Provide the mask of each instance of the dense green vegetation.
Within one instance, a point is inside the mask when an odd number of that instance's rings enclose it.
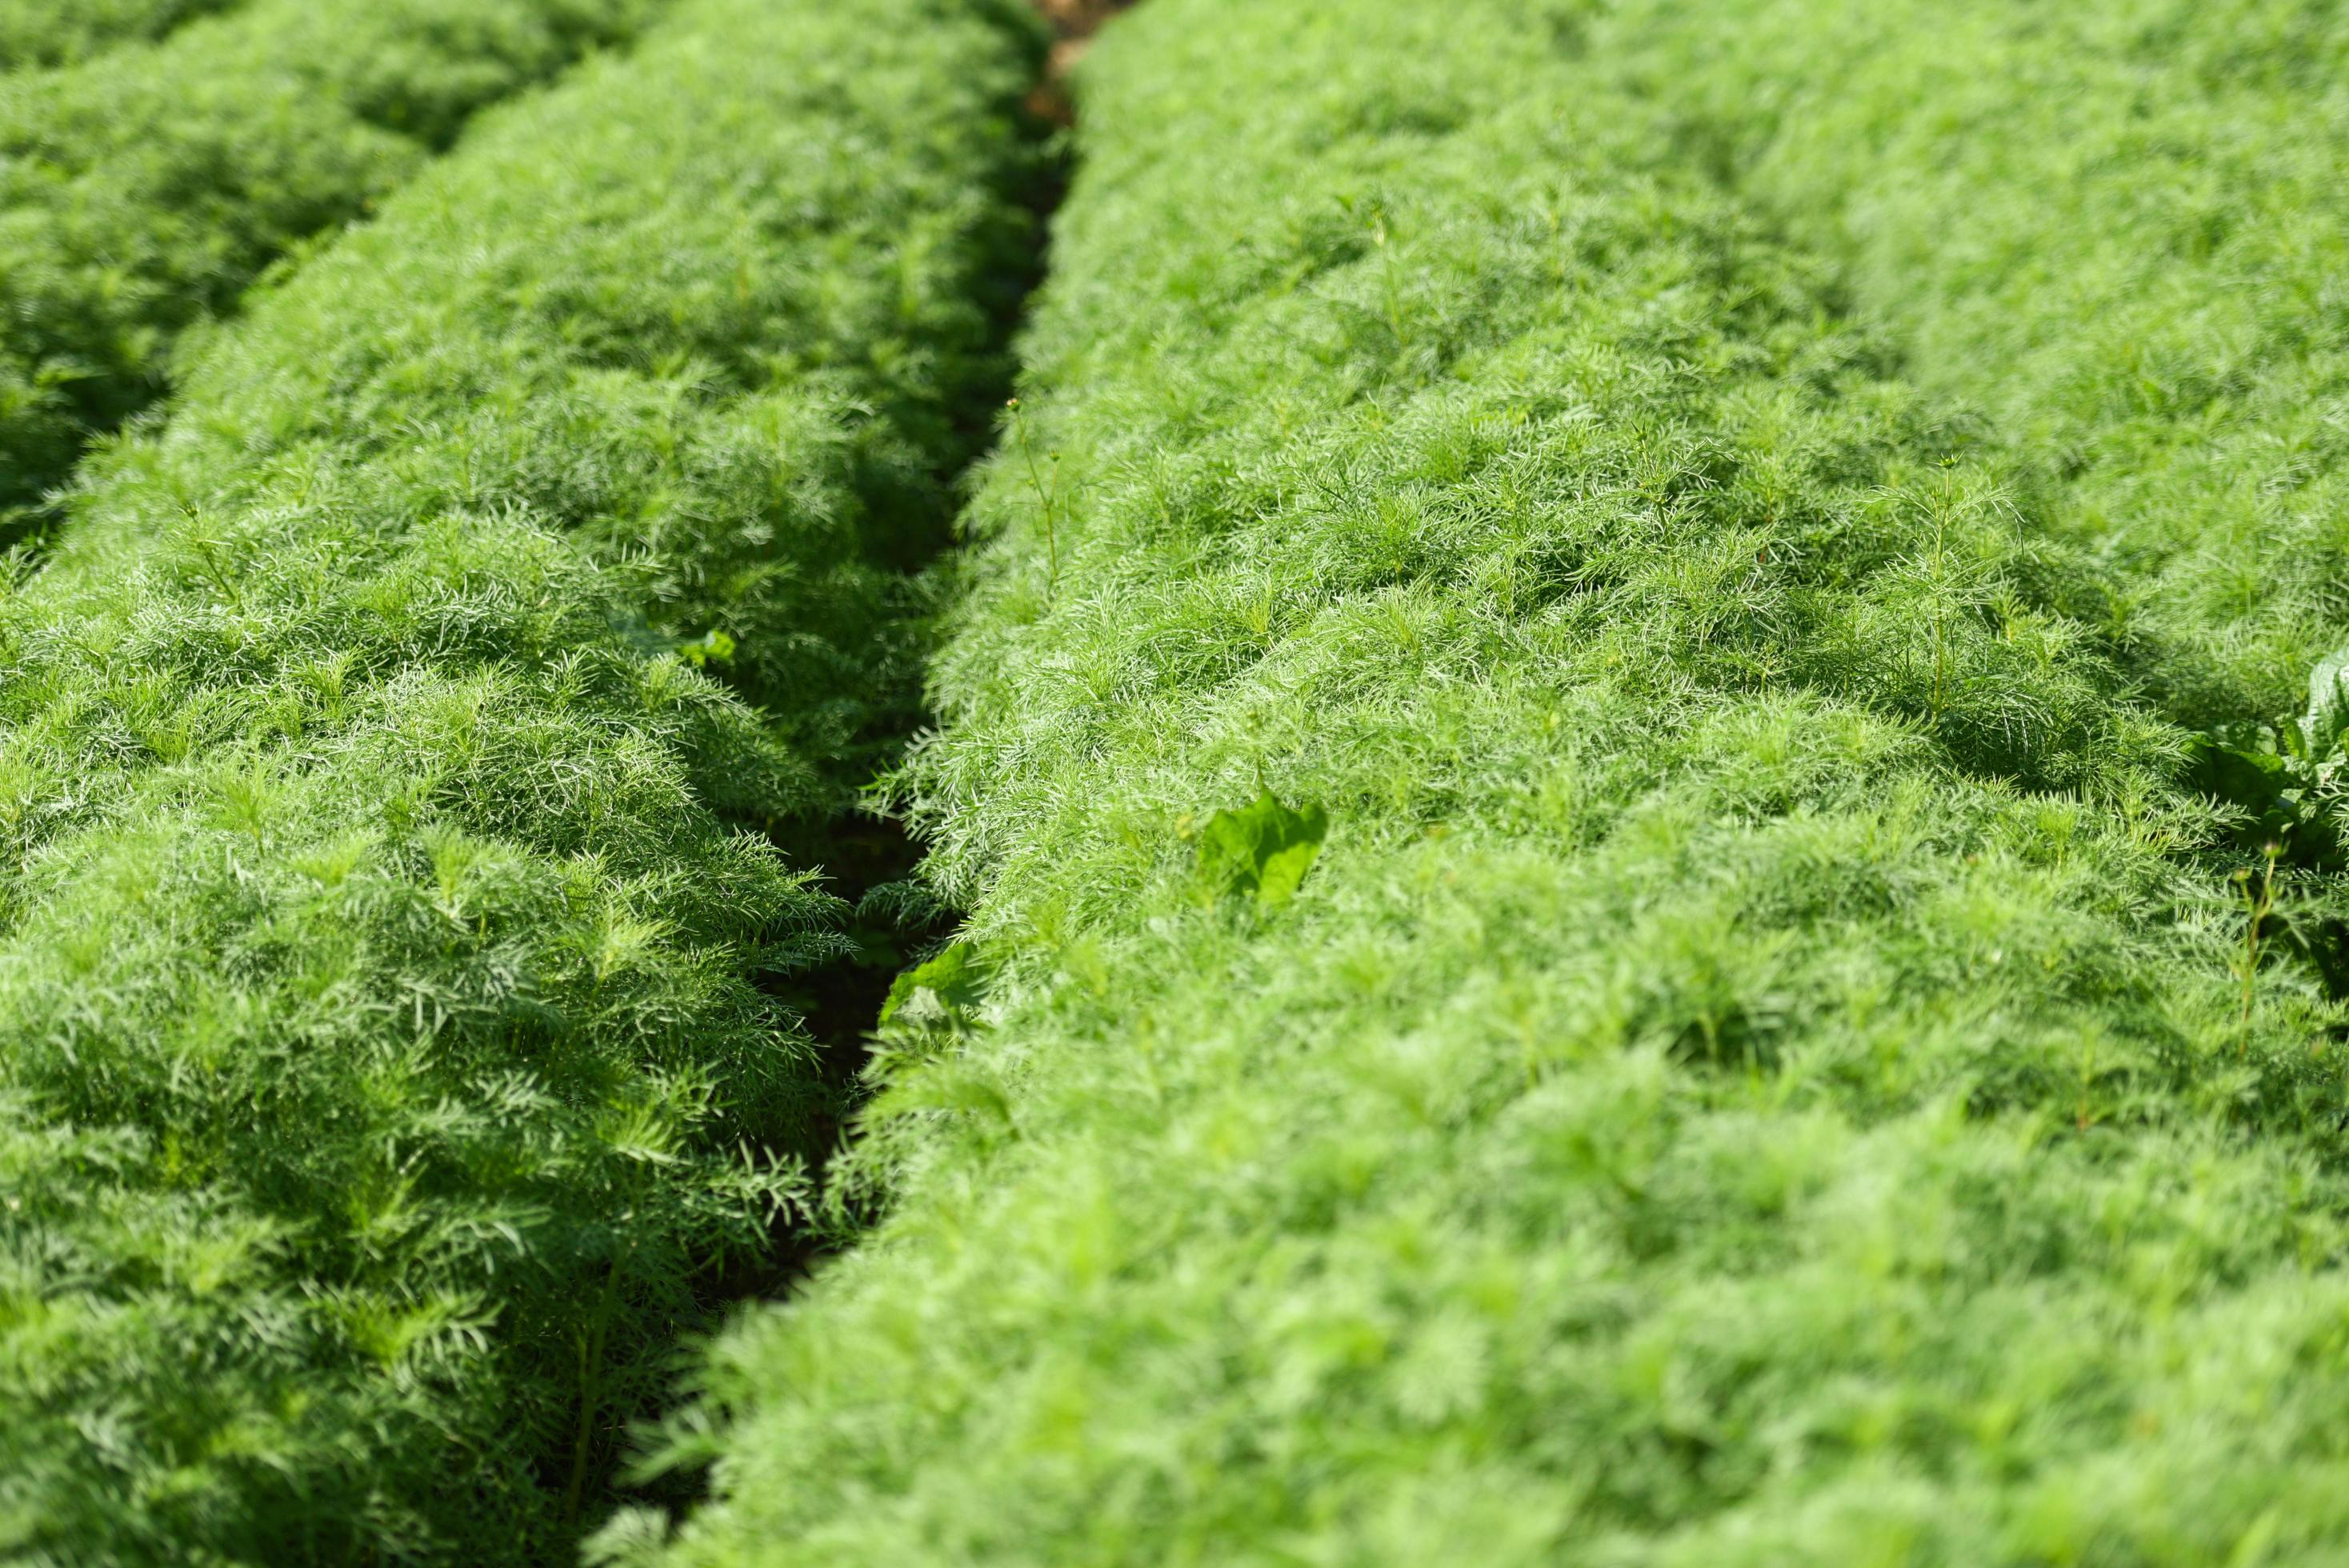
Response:
[[[627,1420],[666,1388],[676,1337],[770,1257],[775,1222],[799,1202],[822,1090],[812,1043],[776,995],[793,973],[840,951],[843,912],[812,863],[786,864],[766,830],[820,840],[916,698],[915,562],[944,530],[949,481],[1001,394],[1002,331],[1033,243],[1017,200],[1031,158],[1010,108],[1031,77],[1033,38],[987,4],[870,0],[854,11],[771,0],[685,0],[637,51],[492,118],[445,160],[202,344],[188,363],[171,418],[87,463],[53,559],[0,609],[0,1557],[52,1563],[561,1561]]]
[[[156,37],[190,18],[228,9],[235,0],[0,0],[0,70],[67,64],[84,59],[118,42]]]
[[[2349,27],[2319,1],[1923,0],[1155,0],[1084,57],[1080,162],[1012,402],[1009,346],[1053,166],[1019,103],[1060,104],[1028,0],[0,0],[0,529],[56,525],[0,608],[0,1559],[55,1563],[589,1561],[684,1568],[799,1563],[2191,1564],[2332,1561],[2348,1552],[2349,890]],[[922,887],[868,810],[875,794],[929,841]],[[1041,4],[1071,36],[1117,6]]]
[[[470,113],[559,69],[587,48],[628,37],[667,0],[254,0],[231,14],[193,23],[152,45],[118,48],[78,65],[0,76],[0,511],[28,506],[63,478],[92,433],[108,429],[158,395],[177,335],[207,314],[223,311],[264,265],[307,235],[358,215],[450,140]]]
[[[2033,521],[2093,550],[2111,599],[2103,618],[2158,702],[2193,727],[2298,709],[2308,668],[2339,645],[2349,614],[2349,31],[2334,6],[2301,0],[2116,0],[2064,7],[1744,0],[1696,11],[1633,0],[1589,35],[1590,59],[1631,80],[1676,127],[1673,155],[1706,162],[1769,210],[1776,223],[1843,258],[1857,301],[1895,328],[1919,381],[1983,410]]]
[[[2045,7],[1626,6],[1610,20],[1568,2],[1154,0],[1087,57],[1081,154],[1016,409],[972,511],[966,604],[935,680],[946,717],[896,786],[936,841],[932,875],[972,913],[968,943],[899,986],[843,1198],[882,1214],[864,1247],[724,1341],[665,1458],[716,1460],[716,1498],[673,1542],[648,1515],[613,1528],[611,1555],[685,1563],[2189,1563],[2322,1561],[2347,1539],[2341,1010],[2223,880],[2229,813],[2191,787],[2187,724],[2297,703],[2311,657],[2340,641],[2331,356],[2339,274],[2318,181],[2339,89],[2300,46],[2317,7]]]

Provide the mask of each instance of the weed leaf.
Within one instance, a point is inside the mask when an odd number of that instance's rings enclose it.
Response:
[[[1202,833],[1199,863],[1204,878],[1216,895],[1252,895],[1262,908],[1278,908],[1294,895],[1317,856],[1327,833],[1327,811],[1314,804],[1299,810],[1284,807],[1268,789],[1243,810],[1217,811]]]
[[[2349,728],[2349,648],[2344,648],[2320,661],[2312,671],[2310,684],[2310,704],[2302,726],[2312,757],[2322,760],[2333,752]]]
[[[986,972],[975,944],[957,941],[934,958],[896,976],[880,1016],[884,1026],[902,1016],[906,1022],[968,1026],[986,989]]]

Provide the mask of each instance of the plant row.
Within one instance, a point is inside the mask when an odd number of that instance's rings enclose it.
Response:
[[[2210,6],[2122,0],[2054,14],[2002,4],[1950,17],[1912,5],[1789,5],[1764,0],[1692,20],[1647,5],[1617,11],[1590,47],[1667,108],[1675,145],[1699,154],[1790,228],[1843,259],[1858,302],[1899,333],[1923,381],[1983,412],[2035,522],[2095,559],[2105,598],[2092,610],[2164,715],[2254,756],[2289,750],[2310,671],[2349,636],[2349,236],[2338,170],[2349,150],[2349,36],[2319,7],[2261,0]],[[2237,779],[2207,769],[2202,782],[2251,810],[2300,859],[2318,851],[2319,824],[2260,793],[2273,761]]]
[[[770,835],[822,836],[919,696],[914,563],[950,514],[946,486],[983,428],[962,409],[1002,377],[1000,334],[1029,249],[1014,105],[1030,73],[1029,33],[981,4],[877,0],[855,12],[768,0],[684,0],[638,48],[500,115],[191,355],[171,418],[90,459],[51,562],[0,610],[0,1556],[33,1563],[538,1562],[564,1558],[631,1420],[667,1391],[676,1341],[772,1257],[825,1104],[813,1046],[778,993],[845,942],[820,859],[789,864]]]
[[[0,0],[0,71],[62,65],[84,60],[117,44],[157,38],[187,20],[228,9],[235,0]]]
[[[1832,8],[1747,5],[1701,29],[1640,7],[1618,15],[1600,44],[1642,82],[1672,81],[1679,135],[1702,144],[1748,194],[1847,256],[1857,294],[1912,344],[1920,376],[1982,409],[2027,478],[2039,520],[2095,550],[2107,576],[2129,586],[2114,614],[2163,706],[2197,725],[2297,706],[2297,677],[2331,648],[2341,609],[2340,471],[2342,201],[2329,176],[2349,138],[2349,98],[2339,71],[2349,41],[2307,7],[2255,0],[2217,8],[2131,0],[2048,16],[2009,5],[1982,8],[1929,35],[1906,6]]]
[[[589,48],[625,40],[663,7],[664,0],[254,0],[228,14],[194,22],[153,44],[116,48],[78,64],[0,76],[0,510],[29,508],[66,478],[84,446],[160,394],[177,337],[199,319],[227,311],[261,270],[308,236],[358,216],[449,143],[474,110],[554,74]]]
[[[969,937],[900,985],[844,1192],[882,1216],[867,1244],[720,1344],[667,1460],[715,1460],[715,1498],[675,1539],[633,1517],[605,1537],[614,1560],[747,1563],[2200,1563],[2317,1555],[2349,1538],[2344,1435],[2341,1013],[2314,966],[2262,944],[2264,883],[2219,880],[2234,814],[2191,781],[2193,692],[2294,696],[2329,628],[2328,556],[2237,560],[2238,609],[2219,610],[2217,534],[2300,513],[2250,476],[2323,481],[2323,415],[2292,407],[2292,369],[2213,401],[2181,391],[2191,356],[2064,370],[2116,297],[2177,335],[2217,330],[2137,261],[2035,300],[2110,237],[2088,213],[2178,204],[2174,189],[2125,190],[2121,153],[2057,195],[2014,174],[2095,156],[2066,127],[2168,102],[2177,135],[2241,136],[2280,203],[2315,160],[2287,129],[2294,6],[2250,5],[2223,71],[2215,30],[2120,41],[2021,4],[1927,29],[1916,6],[1855,42],[1790,3],[1764,46],[1711,12],[1491,0],[1445,6],[1156,0],[1106,33],[1082,67],[1082,156],[1001,449],[970,512],[964,604],[934,678],[946,718],[897,781]],[[2319,319],[2250,232],[2214,247],[2280,334]],[[1734,70],[1802,85],[1747,141],[1705,93]],[[2177,453],[2178,495],[2119,514],[2145,449]],[[1854,308],[1861,286],[1931,350],[1910,356]],[[1879,78],[1863,41],[1914,29]],[[2044,459],[2034,421],[2075,432],[2077,449]]]

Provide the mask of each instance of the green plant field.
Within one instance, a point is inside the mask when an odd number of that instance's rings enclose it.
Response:
[[[2137,391],[2055,364],[2110,329],[2096,297],[2177,305],[2157,254],[2049,301],[1970,247],[2071,262],[2092,250],[2092,191],[2023,189],[2016,163],[2097,156],[2063,126],[2168,114],[2167,136],[2240,145],[2279,205],[2321,155],[2281,128],[2261,145],[2194,48],[2100,58],[2095,32],[2016,5],[1965,26],[1913,5],[1838,34],[1836,7],[1661,8],[1154,0],[1086,58],[1080,160],[1016,411],[968,523],[981,540],[936,684],[946,718],[896,787],[936,842],[930,872],[972,914],[967,946],[903,987],[843,1193],[883,1215],[864,1248],[723,1343],[665,1459],[716,1461],[717,1499],[673,1542],[642,1515],[605,1537],[614,1559],[730,1563],[2168,1563],[2328,1561],[2344,1539],[2340,1005],[2234,901],[2229,811],[2192,783],[2189,731],[2241,702],[2302,702],[2311,658],[2341,640],[2321,504],[2237,606],[2220,604],[2198,490],[2245,483],[2228,439],[2323,425],[2292,404],[2289,343],[2242,425],[2197,397]],[[2081,42],[2004,86],[2039,151],[1998,159],[1998,70],[2034,19]],[[2307,315],[2250,235],[2204,283]],[[2274,5],[2226,13],[2272,67],[2293,46]],[[1802,129],[1733,112],[1757,80],[1781,87]],[[2274,129],[2292,85],[2251,63]]]
[[[237,0],[0,0],[0,70],[69,64],[83,60],[117,43],[156,38],[187,20],[229,9]]]
[[[557,71],[585,50],[630,36],[667,0],[253,0],[232,13],[193,23],[150,46],[125,46],[77,65],[0,76],[0,510],[28,507],[64,478],[87,441],[155,398],[166,380],[176,335],[207,315],[225,311],[263,267],[307,236],[358,216],[453,138],[470,113]]]
[[[907,573],[945,532],[950,481],[1000,396],[1003,329],[1033,246],[1022,202],[1035,157],[1012,119],[1036,42],[1009,14],[946,0],[873,0],[858,15],[763,0],[684,0],[637,49],[491,118],[446,159],[191,354],[169,418],[85,464],[54,554],[0,609],[0,1557],[53,1563],[561,1561],[600,1501],[623,1425],[665,1398],[679,1341],[743,1281],[768,1278],[826,1106],[814,1045],[777,996],[794,973],[842,952],[845,913],[813,862],[787,863],[768,830],[818,842],[915,702],[924,593]]]
[[[44,1565],[581,1563],[598,1568],[1138,1563],[2189,1568],[2349,1561],[2349,19],[2324,1],[1148,0],[330,0],[0,1],[0,526],[24,536],[0,608],[0,1559]]]

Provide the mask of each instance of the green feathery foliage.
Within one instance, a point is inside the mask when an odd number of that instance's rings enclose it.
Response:
[[[850,1190],[884,1211],[868,1244],[723,1340],[660,1460],[715,1460],[715,1498],[676,1539],[639,1514],[601,1538],[607,1559],[685,1563],[2188,1563],[2318,1559],[2349,1541],[2343,1014],[2309,967],[2268,954],[2200,861],[2226,819],[2182,782],[2187,737],[2137,706],[2116,660],[2140,642],[2089,611],[2124,590],[2037,515],[2038,480],[1850,315],[1834,256],[1777,234],[1586,50],[1592,17],[1570,2],[1155,0],[1105,34],[1083,67],[1082,169],[1062,216],[1021,400],[973,511],[968,603],[935,679],[946,717],[900,786],[936,841],[933,873],[973,913],[966,942],[895,999]]]
[[[255,0],[229,15],[198,21],[152,45],[119,48],[81,64],[0,77],[0,512],[28,507],[64,478],[92,434],[110,428],[160,392],[176,337],[205,315],[224,311],[265,265],[311,234],[358,216],[452,139],[469,114],[558,71],[586,49],[628,37],[667,0]]]
[[[919,698],[912,558],[945,533],[952,480],[1001,389],[1004,333],[1033,242],[1018,198],[1033,160],[1015,119],[1036,40],[985,3],[688,0],[637,52],[512,108],[203,346],[171,418],[86,464],[55,558],[0,608],[0,1557],[54,1563],[548,1561],[564,1556],[626,1421],[648,1411],[733,1264],[768,1256],[778,1216],[796,1204],[820,1088],[808,1039],[772,994],[780,980],[841,948],[839,903],[757,830],[796,823],[804,838],[846,800]]]
[[[2101,616],[2162,708],[2195,728],[2300,710],[2309,669],[2349,633],[2349,30],[2334,6],[2305,0],[2109,0],[2055,8],[2008,0],[1955,8],[1912,0],[1746,0],[1694,9],[1629,0],[1590,34],[1591,59],[1630,78],[1676,129],[1675,154],[1702,158],[1793,233],[1845,259],[1857,303],[1894,327],[1923,384],[1984,410],[2033,521],[2093,552],[2110,596]]]
[[[155,38],[191,18],[229,9],[238,0],[0,0],[0,70],[64,65],[81,61],[119,43]]]

